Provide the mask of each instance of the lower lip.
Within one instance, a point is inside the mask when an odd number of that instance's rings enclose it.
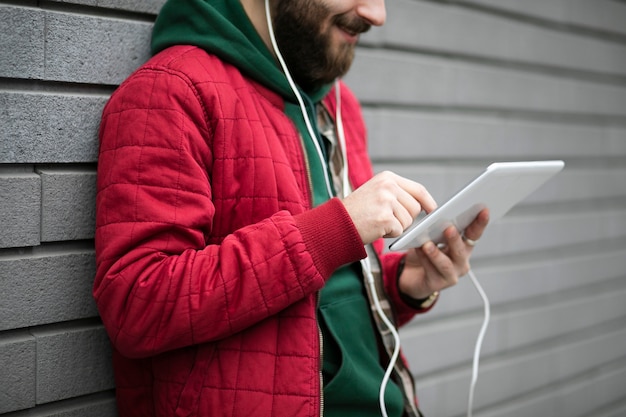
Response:
[[[342,34],[344,39],[349,43],[357,43],[357,42],[359,38],[358,34],[352,34],[345,31],[340,28],[338,28],[339,30]]]

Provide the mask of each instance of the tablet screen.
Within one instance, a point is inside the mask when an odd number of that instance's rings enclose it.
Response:
[[[439,244],[444,241],[443,232],[448,226],[453,225],[461,232],[471,223],[479,212],[486,207],[490,210],[490,224],[501,218],[514,206],[534,191],[564,167],[564,161],[550,161],[502,162],[490,164],[486,170],[445,203],[408,229],[390,245],[390,250],[401,250],[421,246],[429,240]]]

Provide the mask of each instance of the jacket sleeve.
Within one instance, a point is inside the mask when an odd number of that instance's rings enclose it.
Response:
[[[312,210],[293,215],[285,210],[255,224],[245,226],[220,240],[219,244],[207,244],[212,235],[212,226],[216,221],[211,186],[210,119],[193,85],[181,75],[162,70],[144,68],[133,75],[114,93],[104,110],[101,124],[96,206],[96,275],[93,292],[104,325],[115,348],[126,357],[146,357],[170,350],[223,338],[247,328],[319,290],[333,271],[342,264],[360,259],[364,254],[359,236],[342,204],[336,198]],[[322,239],[319,232],[319,224],[335,223],[335,228],[326,228]]]

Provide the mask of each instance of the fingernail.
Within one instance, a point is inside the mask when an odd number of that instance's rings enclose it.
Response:
[[[423,246],[423,249],[425,253],[430,254],[434,253],[435,249],[435,246],[433,242],[432,241],[428,241],[430,242],[426,242]]]

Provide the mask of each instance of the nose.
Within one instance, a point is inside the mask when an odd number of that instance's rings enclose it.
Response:
[[[385,0],[361,0],[357,6],[356,11],[357,15],[369,23],[374,26],[381,26],[385,23],[386,17]]]

